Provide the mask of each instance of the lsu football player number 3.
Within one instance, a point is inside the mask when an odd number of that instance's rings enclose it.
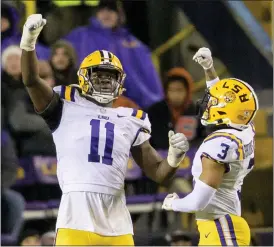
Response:
[[[78,72],[79,82],[69,86],[59,86],[52,89],[39,77],[35,47],[36,41],[46,21],[40,14],[35,14],[28,17],[23,30],[20,46],[23,51],[21,59],[23,81],[37,112],[45,119],[52,132],[57,154],[57,175],[62,192],[62,196],[57,219],[56,230],[56,245],[133,245],[133,229],[130,215],[126,205],[124,190],[124,183],[129,155],[130,152],[137,163],[148,177],[159,183],[164,183],[172,178],[189,147],[186,137],[180,133],[169,132],[169,138],[170,144],[167,159],[163,159],[151,146],[149,142],[151,128],[147,114],[141,110],[120,107],[112,109],[112,102],[124,92],[123,82],[126,76],[120,61],[113,53],[103,50],[95,51],[86,57],[81,64]]]
[[[195,213],[200,237],[199,245],[222,246],[248,246],[250,243],[250,230],[248,224],[241,216],[241,188],[245,177],[252,169],[254,165],[254,150],[255,146],[254,141],[255,131],[252,121],[259,107],[257,97],[251,86],[245,82],[235,78],[231,78],[220,80],[217,75],[213,66],[213,60],[211,55],[211,51],[207,48],[202,48],[195,54],[193,59],[203,67],[206,75],[207,85],[207,89],[203,99],[199,103],[201,123],[209,128],[211,132],[204,140],[195,155],[192,168],[192,173],[194,181],[194,188],[192,192],[181,200],[175,193],[168,195],[164,201],[162,208],[166,210],[170,210]]]

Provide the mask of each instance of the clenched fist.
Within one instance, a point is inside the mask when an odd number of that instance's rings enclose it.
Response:
[[[169,210],[167,211],[173,210],[172,205],[173,200],[178,199],[179,199],[179,196],[175,193],[171,194],[168,194],[164,200],[162,207],[162,209]]]
[[[178,167],[185,155],[185,154],[189,149],[189,145],[188,141],[186,137],[183,133],[176,133],[176,135],[173,131],[169,131],[169,148],[167,160],[170,166],[174,167]]]
[[[213,61],[210,49],[203,47],[204,48],[200,48],[193,57],[193,60],[201,65],[205,70],[210,69],[213,65]]]
[[[43,27],[46,23],[46,19],[43,19],[41,14],[34,14],[29,16],[24,25],[23,32],[23,33],[20,44],[20,48],[27,51],[31,51],[35,49],[35,47],[36,41]]]

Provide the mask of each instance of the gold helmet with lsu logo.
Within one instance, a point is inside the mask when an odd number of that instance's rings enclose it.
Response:
[[[78,85],[72,85],[80,89],[81,95],[89,99],[94,100],[100,104],[108,104],[122,94],[124,90],[123,85],[126,75],[124,72],[122,65],[119,59],[112,53],[108,51],[102,50],[98,50],[88,55],[88,56],[83,60],[77,73],[78,77]]]
[[[202,109],[202,112],[200,112],[201,119],[201,123],[206,126],[209,125],[226,125],[238,129],[245,129],[255,116],[256,113],[259,108],[258,100],[256,94],[251,86],[245,82],[238,79],[232,78],[228,78],[219,81],[206,91],[206,93],[202,101],[198,102]]]

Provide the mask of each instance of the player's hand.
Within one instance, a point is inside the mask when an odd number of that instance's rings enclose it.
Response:
[[[46,23],[46,19],[43,19],[41,14],[33,14],[29,16],[24,25],[23,32],[20,44],[20,48],[27,51],[31,51],[35,49],[35,47],[36,41],[39,35],[43,28],[43,27]]]
[[[174,167],[178,167],[183,159],[185,155],[185,154],[189,149],[189,145],[188,141],[186,137],[183,133],[176,133],[176,135],[173,131],[169,131],[168,136],[169,134],[169,147],[167,160],[170,166]]]
[[[205,70],[210,69],[213,65],[213,61],[210,49],[203,47],[204,48],[200,48],[193,57],[193,60],[201,65]]]
[[[172,207],[172,201],[175,199],[179,199],[179,196],[175,193],[171,194],[168,194],[164,200],[162,207],[162,209],[168,210],[170,210],[168,211],[173,210]]]

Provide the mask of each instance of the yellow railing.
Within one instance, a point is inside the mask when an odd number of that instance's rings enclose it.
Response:
[[[25,4],[26,14],[26,19],[29,15],[34,14],[36,13],[36,0],[31,1],[29,0],[23,0],[25,1],[21,1]]]
[[[26,13],[26,17],[27,17],[32,14],[35,14],[36,12],[36,1],[38,0],[22,0],[22,1],[25,5]],[[82,4],[82,1],[71,1],[57,0],[52,1],[58,6],[60,7],[67,6],[77,6]],[[96,6],[99,4],[99,0],[86,0],[85,3],[87,5],[92,6]]]
[[[186,38],[190,35],[195,31],[195,27],[192,25],[190,25],[185,28],[184,28],[172,37],[165,42],[165,43],[161,45],[152,52],[152,58],[155,66],[158,72],[160,72],[160,56],[173,47]]]
[[[259,1],[253,1],[243,0],[244,3],[251,13],[253,15],[270,37],[272,37],[272,34],[273,30],[272,25],[271,18],[273,18],[273,11],[272,7],[273,5],[273,1],[267,1],[263,0]],[[269,18],[270,16],[270,20]]]
[[[83,4],[81,3],[83,3],[88,6],[92,6],[93,7],[98,6],[99,2],[99,0],[86,0],[82,2],[81,0],[53,0],[53,2],[56,6],[60,7],[64,7],[79,6]]]

